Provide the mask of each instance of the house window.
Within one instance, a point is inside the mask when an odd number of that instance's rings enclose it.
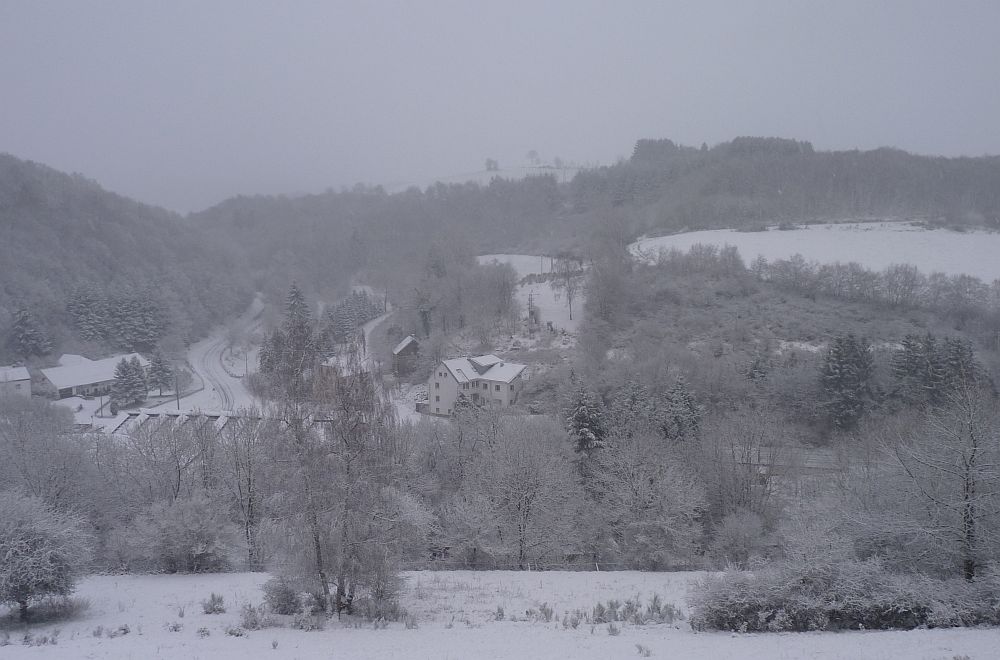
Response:
[[[495,391],[500,391],[501,389],[500,385],[498,384],[496,385],[495,386]]]
[[[21,384],[16,382],[14,390],[20,390],[21,388]]]
[[[438,402],[440,401],[440,396],[438,395],[435,396],[435,401]]]
[[[514,390],[514,386],[512,383],[509,387],[509,389],[512,393]]]
[[[462,387],[464,390],[468,390],[469,388],[469,387],[468,383],[464,383]]]
[[[438,407],[436,407],[435,410],[436,413],[440,413],[440,408]]]
[[[436,382],[435,383],[435,389],[439,389],[440,387],[440,383]]]

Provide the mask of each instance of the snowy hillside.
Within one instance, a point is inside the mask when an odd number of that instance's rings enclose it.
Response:
[[[631,246],[633,253],[652,258],[662,249],[676,248],[685,251],[695,244],[733,245],[748,264],[760,255],[769,260],[787,258],[799,253],[808,261],[833,262],[856,262],[878,271],[895,263],[911,263],[926,273],[938,271],[953,275],[968,274],[989,282],[1000,278],[1000,234],[982,231],[958,232],[942,229],[924,229],[909,222],[880,222],[810,225],[792,230],[771,229],[761,232],[740,232],[733,230],[700,231],[667,236],[641,239]]]
[[[569,309],[564,296],[552,288],[551,281],[531,284],[523,284],[518,287],[516,296],[523,310],[527,310],[529,299],[540,310],[542,323],[551,321],[555,329],[572,333],[576,332],[584,303],[584,298],[582,290],[577,295],[573,302],[573,319],[569,318]],[[477,256],[478,263],[485,264],[495,262],[511,264],[520,279],[531,274],[544,274],[552,271],[552,260],[548,257],[536,255],[504,254],[489,254]]]
[[[563,167],[527,165],[521,166],[504,167],[498,170],[482,170],[443,176],[430,177],[422,180],[388,182],[384,187],[389,193],[401,192],[413,187],[424,189],[437,183],[452,184],[471,182],[484,186],[488,185],[495,178],[511,180],[519,180],[531,176],[543,176],[548,175],[555,176],[559,182],[568,182],[580,171],[580,167]]]

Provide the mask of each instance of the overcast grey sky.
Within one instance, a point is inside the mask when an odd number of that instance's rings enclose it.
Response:
[[[607,163],[628,155],[637,137],[668,137],[685,144],[715,143],[740,135],[777,135],[811,140],[817,148],[870,148],[889,144],[916,152],[952,155],[1000,153],[1000,2],[597,2],[581,1],[354,2],[142,1],[103,2],[0,0],[0,150],[93,178],[114,191],[181,211],[198,210],[239,193],[311,192],[356,183],[425,183],[431,178],[481,169],[487,156],[505,165],[521,164],[531,148],[546,158]]]

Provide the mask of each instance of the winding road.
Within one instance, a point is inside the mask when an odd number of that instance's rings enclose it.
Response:
[[[188,355],[188,361],[191,367],[204,384],[204,390],[181,399],[181,404],[191,409],[230,411],[253,404],[253,397],[240,377],[230,374],[223,365],[223,354],[228,344],[229,327],[219,327],[207,338],[191,346]],[[260,326],[259,316],[264,304],[259,295],[244,314],[235,321],[237,331],[253,334]]]

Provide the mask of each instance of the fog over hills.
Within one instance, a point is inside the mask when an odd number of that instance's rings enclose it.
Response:
[[[995,659],[1000,599],[1000,3],[969,0],[566,1],[252,0],[0,1],[0,658],[206,658],[605,658],[957,660]]]

